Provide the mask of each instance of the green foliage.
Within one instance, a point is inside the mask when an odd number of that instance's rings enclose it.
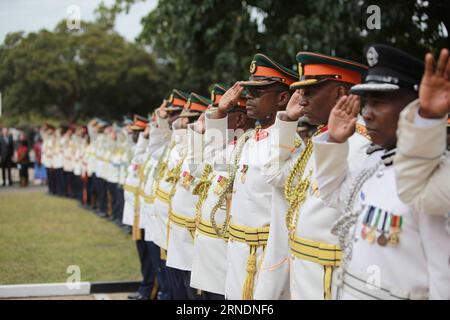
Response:
[[[295,54],[300,51],[312,51],[335,55],[364,62],[363,51],[364,46],[374,42],[390,43],[421,58],[425,52],[430,50],[436,52],[440,47],[449,46],[449,39],[442,30],[443,26],[450,31],[450,2],[443,0],[426,1],[408,0],[393,1],[389,0],[305,0],[301,1],[283,0],[231,0],[227,1],[211,0],[159,0],[157,8],[143,19],[143,30],[140,37],[142,42],[151,46],[156,56],[165,66],[167,77],[174,86],[183,89],[204,92],[210,84],[218,81],[231,82],[248,77],[248,63],[256,52],[266,53],[284,65],[291,67],[295,66]],[[379,5],[381,15],[381,30],[369,30],[365,24],[369,15],[366,8],[371,5]],[[135,0],[116,0],[116,10],[126,10]]]
[[[83,29],[76,32],[68,32],[63,21],[51,32],[44,30],[26,35],[20,32],[10,33],[0,47],[0,88],[3,94],[4,113],[8,116],[38,111],[44,118],[54,116],[71,121],[96,115],[117,118],[126,113],[145,113],[158,106],[162,98],[167,96],[173,87],[209,96],[208,90],[214,82],[230,83],[248,78],[248,65],[256,52],[265,53],[284,65],[296,68],[295,56],[298,51],[314,51],[364,62],[363,47],[371,43],[390,43],[420,58],[427,51],[437,52],[441,47],[450,47],[449,37],[444,30],[450,30],[450,2],[445,0],[305,0],[301,1],[283,0],[159,0],[156,8],[142,19],[143,28],[138,43],[129,43],[112,30],[117,13],[127,12],[133,4],[143,0],[118,0],[110,9],[102,5],[97,10],[98,17],[95,23],[82,23]],[[371,5],[379,5],[381,16],[381,30],[369,30],[365,24],[369,16],[366,9]]]
[[[93,116],[103,116],[119,119],[125,113],[146,113],[159,105],[163,89],[158,77],[158,71],[153,57],[139,44],[129,43],[111,29],[114,24],[110,21],[115,17],[108,16],[108,11],[100,12],[100,19],[94,23],[82,22],[80,31],[69,31],[64,21],[58,24],[53,32],[44,30],[26,35],[19,32],[9,34],[0,48],[0,87],[2,91],[4,112],[6,116],[22,115],[31,111],[47,117],[56,117],[69,122]]]

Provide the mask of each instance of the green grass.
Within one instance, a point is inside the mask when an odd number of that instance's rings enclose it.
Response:
[[[98,217],[91,212],[78,207],[75,201],[48,196],[42,192],[0,192],[0,284],[15,284],[65,282],[71,274],[65,272],[69,265],[76,265],[80,267],[81,275],[81,281],[107,281],[140,280],[138,257],[134,241],[110,222]]]

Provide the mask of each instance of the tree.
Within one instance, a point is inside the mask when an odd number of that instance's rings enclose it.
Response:
[[[67,29],[64,21],[58,24],[53,32],[44,30],[26,35],[21,32],[10,33],[0,47],[0,86],[4,99],[3,103],[6,114],[14,115],[31,111],[46,116],[54,116],[70,122],[83,118],[94,116],[110,117],[117,119],[127,113],[138,113],[145,114],[159,105],[162,94],[165,89],[159,78],[159,74],[153,57],[139,44],[126,42],[123,38],[111,29],[113,25],[107,16],[103,15],[98,21],[93,23],[83,22],[81,30],[71,31]]]
[[[208,0],[159,0],[158,6],[143,19],[143,30],[140,36],[140,41],[151,46],[158,60],[165,65],[168,79],[177,87],[202,92],[214,82],[231,82],[248,77],[248,65],[255,52],[264,52],[286,66],[295,68],[295,54],[300,51],[314,51],[364,62],[363,47],[374,42],[390,43],[421,58],[425,52],[431,50],[436,51],[442,47],[450,45],[448,35],[445,30],[450,30],[450,2],[443,0],[426,1],[422,0],[361,0],[357,1],[333,0],[306,0],[302,1],[280,0],[232,0],[228,1]],[[367,28],[366,20],[370,17],[366,9],[371,5],[377,5],[380,9],[381,30]],[[126,11],[136,0],[117,0],[113,10]]]

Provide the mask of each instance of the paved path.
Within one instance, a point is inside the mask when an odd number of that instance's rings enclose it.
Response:
[[[66,296],[56,296],[44,297],[26,298],[22,298],[16,299],[18,298],[10,299],[2,299],[5,300],[128,300],[127,295],[128,297],[128,293],[110,293],[108,294],[98,294],[88,295]]]

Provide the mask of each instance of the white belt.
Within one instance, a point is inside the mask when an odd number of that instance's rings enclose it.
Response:
[[[369,276],[361,275],[339,269],[333,273],[333,278],[335,278],[332,282],[332,299],[339,299],[343,292],[347,292],[358,299],[367,300],[423,300],[428,299],[428,292],[422,292],[412,293],[404,290],[381,284],[378,286],[369,282]]]

